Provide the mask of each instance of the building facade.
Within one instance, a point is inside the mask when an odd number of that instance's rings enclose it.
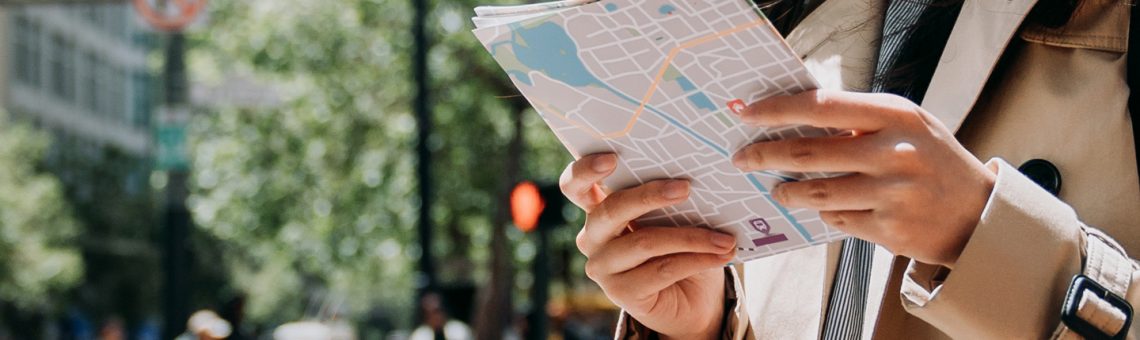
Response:
[[[153,70],[148,64],[148,55],[156,48],[156,37],[135,20],[131,7],[125,3],[112,4],[30,5],[10,8],[8,12],[10,56],[6,100],[7,109],[17,116],[29,118],[39,126],[61,133],[72,134],[78,139],[115,147],[135,155],[147,155],[150,149],[150,125],[157,89]]]
[[[0,11],[0,55],[0,102],[10,118],[28,123],[53,135],[52,146],[45,158],[44,168],[59,177],[82,228],[80,241],[86,272],[84,281],[74,294],[67,318],[44,326],[74,332],[97,331],[99,326],[109,320],[121,320],[134,330],[157,313],[160,253],[154,245],[158,235],[155,195],[149,184],[154,158],[153,118],[160,96],[159,68],[161,61],[156,54],[161,42],[158,35],[148,29],[135,16],[128,1],[112,3],[70,3],[4,6]],[[92,325],[95,329],[72,329],[84,324]]]

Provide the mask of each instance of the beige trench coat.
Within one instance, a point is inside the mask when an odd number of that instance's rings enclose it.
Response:
[[[953,271],[897,257],[880,247],[875,254],[863,338],[912,339],[947,338],[1050,338],[1058,329],[1063,299],[1073,277],[1081,272],[1087,242],[1101,231],[1120,244],[1109,256],[1121,270],[1128,301],[1140,308],[1140,272],[1124,251],[1140,255],[1140,195],[1127,100],[1129,93],[1125,76],[1129,10],[1125,0],[1084,0],[1068,25],[1058,30],[1020,24],[1034,0],[967,0],[922,105],[957,132],[960,142],[998,173],[998,181],[979,223]],[[731,310],[724,332],[725,338],[798,339],[818,338],[839,255],[839,242],[749,262],[727,271],[733,286],[727,288]],[[812,12],[787,38],[825,88],[867,91],[875,62],[884,6],[883,0],[829,0]],[[1016,166],[1030,159],[1045,159],[1058,166],[1064,182],[1058,199],[1018,172]],[[619,324],[617,338],[644,338],[652,333],[624,314]],[[1129,338],[1136,338],[1138,326],[1133,322]]]

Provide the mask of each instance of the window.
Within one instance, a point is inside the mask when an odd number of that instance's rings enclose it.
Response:
[[[83,77],[80,81],[79,106],[85,108],[91,112],[100,112],[100,102],[101,90],[98,78],[98,72],[101,67],[101,63],[94,53],[89,52],[84,54],[84,69],[82,73]]]
[[[57,34],[52,36],[51,71],[52,71],[51,82],[51,90],[61,99],[67,102],[75,102],[76,85],[75,78],[74,48],[70,41],[65,40],[63,37]]]
[[[108,15],[110,19],[108,23],[108,30],[111,36],[120,39],[125,39],[129,38],[127,30],[127,24],[130,19],[129,15],[133,9],[123,4],[108,4],[107,7],[109,11]]]
[[[16,79],[22,83],[34,87],[40,87],[40,59],[39,26],[34,22],[23,16],[19,16],[15,21],[15,28],[17,35],[15,42],[15,56],[13,62],[13,68],[16,74]]]
[[[151,109],[153,104],[153,100],[150,80],[151,78],[144,73],[140,72],[132,75],[133,93],[132,99],[133,105],[133,115],[131,123],[136,127],[145,128],[149,126],[150,122]]]
[[[127,85],[126,78],[121,68],[114,66],[108,65],[104,68],[108,70],[108,76],[106,85],[107,89],[106,95],[109,112],[108,118],[112,121],[117,122],[124,122],[128,120],[126,109],[126,92],[125,90]]]
[[[97,25],[100,21],[100,17],[98,11],[98,5],[92,4],[83,5],[83,14],[86,19],[91,23]]]
[[[130,30],[131,32],[131,43],[134,47],[145,50],[153,49],[159,47],[159,40],[156,34],[136,25],[132,25]]]
[[[97,61],[93,70],[93,79],[91,80],[96,87],[94,100],[95,104],[94,111],[100,116],[108,119],[113,116],[113,109],[111,106],[111,96],[112,88],[114,83],[112,79],[112,72],[110,64],[105,62],[101,59],[93,59]]]

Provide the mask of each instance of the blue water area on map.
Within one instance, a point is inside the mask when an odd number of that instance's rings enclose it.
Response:
[[[531,78],[524,72],[516,70],[507,70],[507,74],[515,77],[519,79],[519,81],[529,86],[533,86]]]
[[[675,11],[675,7],[673,5],[667,4],[666,5],[662,5],[659,9],[659,13],[663,15],[667,15],[672,14],[673,11]]]
[[[615,4],[611,3],[607,3],[606,5],[605,3],[605,9],[609,12],[613,12],[617,10],[618,8],[619,7]]]
[[[682,89],[682,90],[686,92],[696,90],[696,86],[686,77],[682,76],[676,79],[676,81]]]
[[[690,95],[686,98],[698,108],[712,111],[716,111],[718,108],[707,95],[702,92],[698,92]],[[697,90],[696,86],[688,79],[682,76],[677,78],[676,81],[682,89],[683,91],[687,92]]]
[[[718,109],[717,107],[708,96],[701,92],[699,92],[688,96],[687,99],[691,102],[698,108],[707,110],[711,111],[715,111]]]
[[[493,44],[491,50],[500,44],[509,44],[517,60],[533,70],[541,72],[554,79],[573,87],[597,86],[636,106],[643,105],[640,101],[610,86],[599,79],[587,68],[579,57],[576,44],[563,27],[554,23],[546,22],[530,28],[516,23],[510,26],[513,32],[511,40]],[[729,151],[693,130],[669,115],[649,105],[644,105],[646,109],[699,141],[724,157],[731,157]],[[793,226],[806,241],[812,242],[811,236],[786,209],[773,200],[767,189],[750,173],[747,178],[753,185]],[[687,78],[682,77],[677,79],[681,87],[687,91],[697,89]],[[531,86],[529,77],[523,71],[510,71],[515,77]],[[673,6],[666,5],[661,8],[663,13],[674,11]],[[709,106],[713,104],[703,93],[699,93]],[[701,97],[696,99],[694,103],[702,101]],[[690,95],[689,100],[695,99]]]
[[[573,87],[596,86],[607,90],[622,99],[640,107],[641,102],[601,81],[588,70],[578,55],[576,44],[562,26],[548,21],[533,27],[525,27],[517,23],[510,26],[513,34],[509,43],[516,59],[531,69],[541,72],[554,79]],[[728,151],[665,113],[649,105],[645,105],[645,109],[661,117],[671,124],[697,139],[723,156],[729,156]]]
[[[543,73],[570,86],[577,87],[596,86],[605,87],[606,85],[589,71],[579,57],[577,47],[574,41],[562,27],[554,23],[546,22],[533,27],[526,27],[516,24],[512,25],[513,33],[511,43],[515,56],[518,60],[532,69]]]

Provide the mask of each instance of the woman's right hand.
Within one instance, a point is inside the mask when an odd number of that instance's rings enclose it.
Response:
[[[705,339],[718,338],[724,314],[725,280],[723,266],[733,258],[735,251],[735,237],[700,227],[665,227],[639,226],[635,229],[628,227],[632,221],[652,211],[684,202],[689,194],[689,182],[685,180],[657,180],[607,195],[598,184],[616,168],[617,158],[615,154],[596,154],[581,158],[568,166],[559,180],[563,194],[587,213],[586,222],[576,238],[578,249],[588,258],[585,268],[587,276],[598,284],[612,301],[641,323],[666,338]]]

